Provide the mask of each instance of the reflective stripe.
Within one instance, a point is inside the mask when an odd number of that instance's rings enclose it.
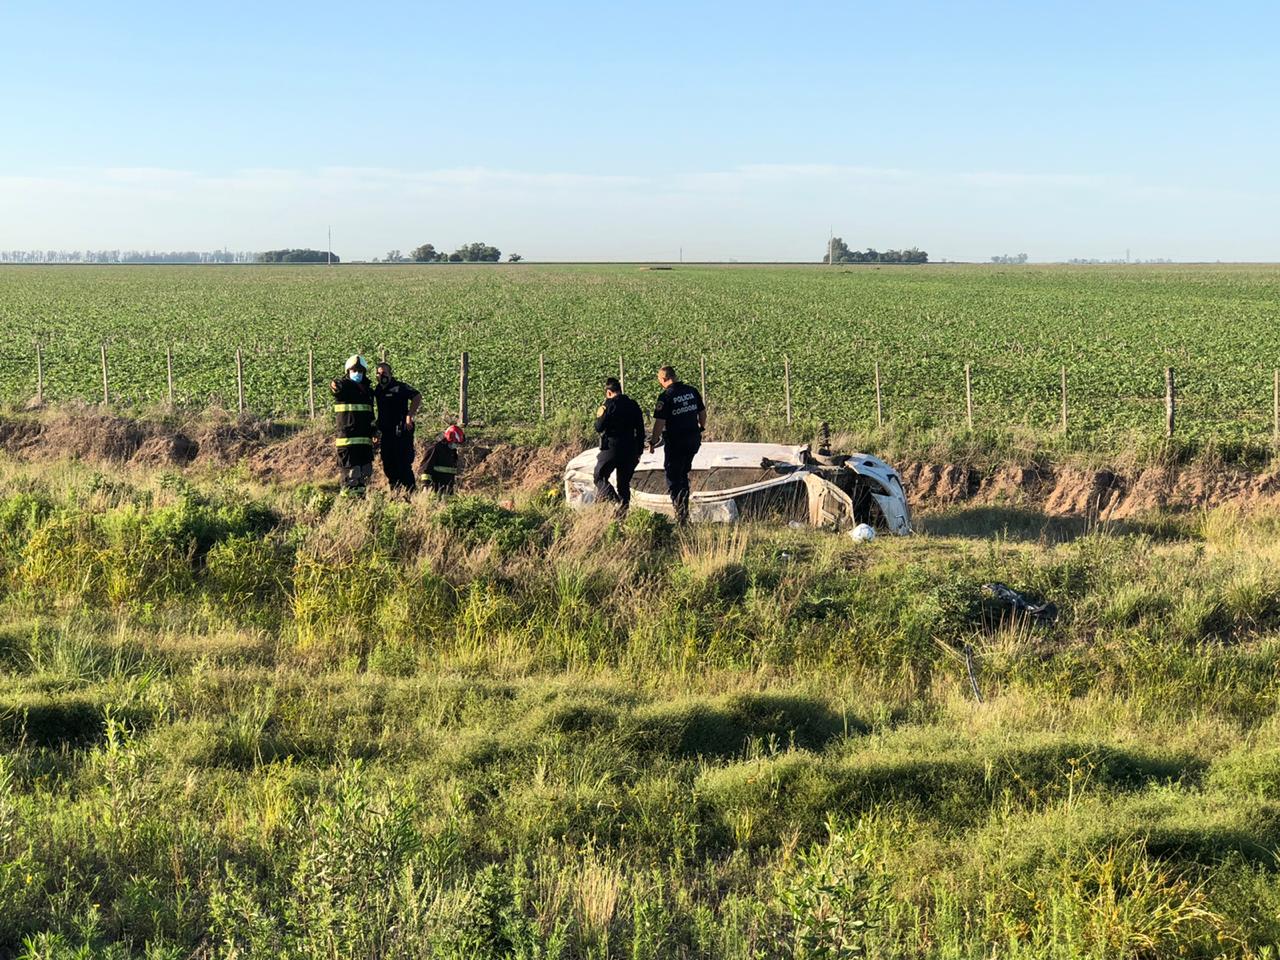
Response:
[[[455,474],[458,472],[456,467],[438,466],[434,465],[430,468],[433,472],[448,474]]]
[[[366,437],[341,437],[336,439],[336,445],[340,447],[354,445],[372,445],[372,438]]]
[[[374,408],[372,404],[354,403],[341,403],[333,405],[335,413],[352,412],[373,412]]]

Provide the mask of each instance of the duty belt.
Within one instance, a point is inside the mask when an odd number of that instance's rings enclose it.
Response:
[[[430,469],[434,472],[446,474],[455,474],[458,472],[456,467],[433,465]]]
[[[367,412],[372,413],[374,408],[372,404],[358,403],[341,403],[333,405],[335,413],[354,412]]]
[[[355,445],[372,445],[372,438],[368,437],[340,437],[336,439],[336,445],[339,447]]]

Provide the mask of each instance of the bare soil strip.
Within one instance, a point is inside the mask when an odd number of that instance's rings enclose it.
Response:
[[[61,411],[38,417],[0,418],[0,452],[23,462],[51,462],[63,460],[157,468],[241,467],[257,480],[288,485],[335,480],[336,471],[331,436],[323,429],[291,428],[266,420],[193,421],[184,425],[105,414],[88,408],[81,411]],[[1280,471],[1253,472],[1240,468],[1195,465],[1179,467],[1147,467],[1132,470],[1007,466],[984,472],[966,465],[913,462],[898,465],[910,500],[916,508],[1001,504],[1031,507],[1051,516],[1091,516],[1120,519],[1158,510],[1184,510],[1229,505],[1247,509],[1280,504]],[[539,447],[477,442],[467,445],[463,489],[491,492],[529,492],[557,486],[564,464],[579,450],[567,445]]]

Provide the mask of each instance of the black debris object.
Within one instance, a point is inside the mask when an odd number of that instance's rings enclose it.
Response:
[[[1033,599],[999,582],[982,584],[984,599],[1001,611],[1027,617],[1039,625],[1048,625],[1057,621],[1058,609],[1054,603],[1046,601],[1038,603]]]

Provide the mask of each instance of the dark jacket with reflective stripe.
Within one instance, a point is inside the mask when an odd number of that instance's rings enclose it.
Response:
[[[336,443],[340,462],[345,466],[357,466],[373,462],[372,440],[374,433],[374,394],[367,382],[357,384],[347,377],[331,382],[331,391],[334,397]]]
[[[458,472],[458,454],[456,448],[441,438],[429,445],[424,453],[419,470],[420,479],[424,482],[430,482],[436,485],[451,485]]]

